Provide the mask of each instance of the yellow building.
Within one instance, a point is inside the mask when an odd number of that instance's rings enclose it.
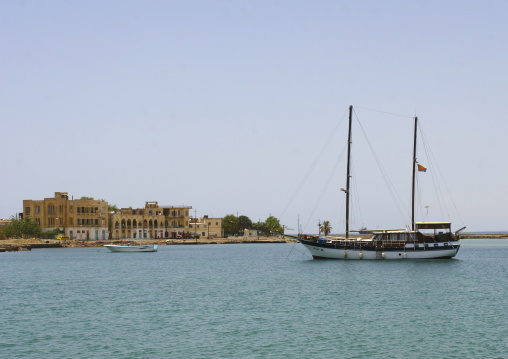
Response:
[[[32,219],[40,225],[43,231],[58,229],[71,239],[86,240],[101,240],[108,239],[108,205],[107,201],[82,199],[69,199],[67,192],[55,192],[55,198],[46,198],[42,200],[23,200],[23,217]]]
[[[189,225],[189,231],[192,236],[198,236],[202,238],[220,238],[224,237],[224,231],[222,225],[222,218],[209,217],[207,214],[203,217],[191,219]]]
[[[189,210],[193,208],[190,206],[159,206],[157,202],[145,202],[145,208],[138,209],[128,208],[123,208],[114,213],[110,213],[111,235],[111,239],[123,239],[125,238],[144,239],[182,238],[188,235],[187,229],[189,224]]]

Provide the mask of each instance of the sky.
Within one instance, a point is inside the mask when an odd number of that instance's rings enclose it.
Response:
[[[192,215],[222,217],[228,214],[245,215],[255,222],[273,215],[292,231],[316,232],[318,223],[329,220],[334,232],[344,233],[345,165],[343,150],[347,142],[347,110],[354,105],[353,146],[352,228],[404,228],[411,203],[411,184],[413,119],[416,115],[437,164],[423,159],[423,145],[418,147],[418,161],[429,169],[418,176],[418,220],[452,221],[455,229],[466,226],[468,231],[507,231],[508,123],[504,105],[508,98],[508,2],[504,1],[200,1],[169,1],[95,0],[57,1],[4,0],[0,5],[0,219],[22,212],[23,200],[53,197],[55,192],[69,192],[69,196],[102,198],[119,207],[143,208],[145,201],[158,201],[160,205],[192,206]],[[437,200],[440,190],[431,189],[437,174],[444,179],[443,200]],[[380,161],[389,179],[382,177],[375,158]],[[398,193],[393,197],[384,182],[391,183]],[[400,198],[402,205],[395,205],[393,198]]]

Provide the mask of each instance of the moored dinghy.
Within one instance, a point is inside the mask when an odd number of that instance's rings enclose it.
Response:
[[[157,252],[158,248],[158,245],[154,244],[142,245],[126,244],[128,245],[105,245],[103,246],[107,248],[112,252]]]

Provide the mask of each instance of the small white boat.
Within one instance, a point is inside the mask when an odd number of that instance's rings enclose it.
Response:
[[[129,244],[127,245],[105,245],[103,246],[107,248],[112,252],[157,252],[158,248],[158,245],[154,244],[144,245],[133,245]]]

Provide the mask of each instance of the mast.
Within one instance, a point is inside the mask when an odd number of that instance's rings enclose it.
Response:
[[[416,167],[417,161],[416,157],[417,137],[417,125],[418,119],[419,118],[415,117],[414,136],[413,160],[412,179],[412,213],[411,217],[412,227],[412,231],[416,230],[415,229],[414,211],[415,203],[415,187]]]
[[[353,106],[349,106],[349,123],[348,142],[348,146],[347,169],[347,175],[346,192],[345,190],[346,196],[346,239],[348,239],[349,233],[349,203],[350,195],[349,197],[350,191],[350,165],[351,143],[352,121],[352,114]]]

